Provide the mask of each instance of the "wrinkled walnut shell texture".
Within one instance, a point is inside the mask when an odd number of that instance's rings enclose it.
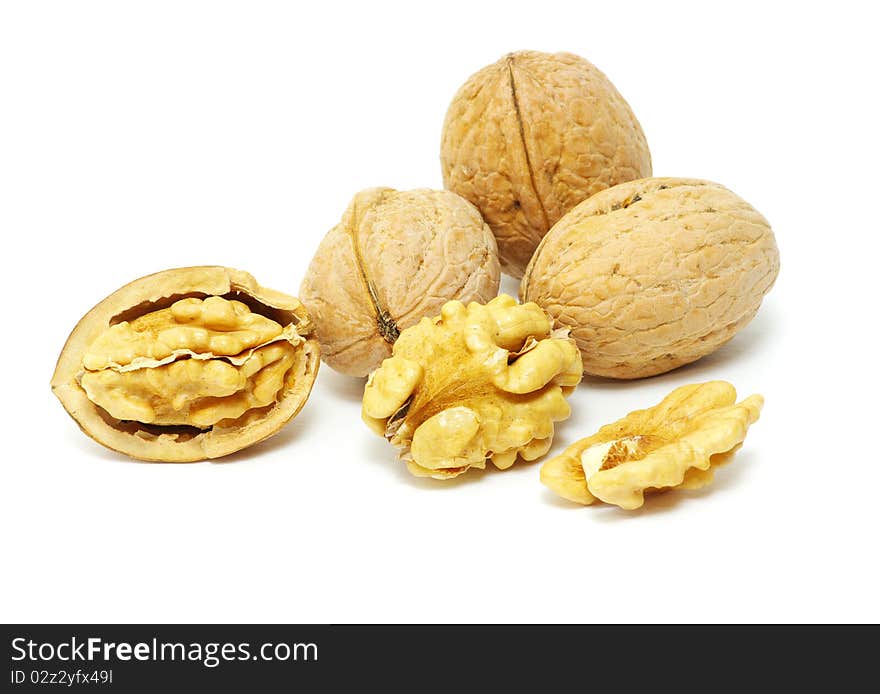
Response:
[[[520,278],[536,246],[554,223],[579,202],[601,190],[629,180],[651,176],[651,159],[645,136],[629,105],[603,73],[581,57],[565,53],[550,54],[527,51],[510,54],[473,75],[456,94],[446,115],[441,144],[441,162],[445,186],[474,203],[496,235],[503,271]]]
[[[79,322],[70,335],[60,355],[51,383],[53,391],[84,433],[109,448],[141,460],[163,462],[189,462],[224,456],[256,443],[276,433],[299,412],[309,396],[320,362],[319,345],[312,335],[312,327],[305,309],[295,297],[261,287],[249,273],[217,266],[204,266],[168,270],[141,278],[119,289],[90,310]],[[159,427],[115,419],[91,400],[79,382],[83,369],[83,358],[91,344],[112,325],[170,305],[177,299],[189,296],[226,296],[244,301],[277,319],[280,323],[294,325],[296,356],[274,405],[249,412],[237,419],[222,421],[203,431],[188,427]]]
[[[486,302],[497,295],[500,273],[495,238],[471,203],[448,191],[421,190],[399,191],[388,188],[374,188],[357,193],[337,226],[324,237],[301,284],[300,296],[315,323],[324,361],[335,370],[354,376],[366,376],[391,354],[392,346],[400,331],[417,323],[422,317],[436,315],[447,300]]]
[[[741,198],[718,184],[695,179],[653,178],[623,183],[585,200],[556,224],[538,248],[521,282],[521,300],[538,302],[559,324],[569,328],[582,353],[586,374],[627,379],[658,375],[706,356],[731,338],[755,316],[779,271],[779,257],[774,235],[766,219]]]

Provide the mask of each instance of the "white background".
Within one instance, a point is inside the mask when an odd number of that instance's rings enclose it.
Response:
[[[878,121],[876,20],[870,3],[700,3],[470,2],[380,3],[6,2],[0,10],[0,230],[3,239],[2,460],[0,615],[4,621],[797,621],[880,621],[878,554],[880,463],[877,418]],[[323,368],[302,415],[271,441],[221,462],[174,466],[134,463],[98,446],[81,434],[48,389],[56,358],[72,326],[96,302],[131,279],[175,265],[220,264],[249,270],[265,285],[295,294],[312,252],[356,191],[367,186],[440,187],[439,136],[445,109],[458,86],[476,69],[520,48],[581,53],[607,73],[632,106],[649,137],[655,174],[710,178],[733,189],[769,217],[781,249],[782,272],[755,322],[718,353],[668,375],[634,383],[587,379],[572,399],[574,416],[558,428],[554,452],[631,410],[651,405],[679,384],[716,378],[733,381],[742,395],[763,392],[767,405],[737,458],[706,491],[656,496],[638,513],[566,504],[539,484],[537,463],[442,483],[411,478],[388,445],[359,422],[361,383]]]

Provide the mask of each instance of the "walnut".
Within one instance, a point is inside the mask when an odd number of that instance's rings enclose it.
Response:
[[[364,377],[391,354],[391,347],[401,330],[417,323],[422,317],[435,314],[450,299],[485,302],[497,295],[500,273],[495,239],[475,208],[452,192],[428,190],[398,191],[388,188],[363,190],[354,197],[342,219],[323,239],[302,283],[300,295],[314,321],[324,361],[339,372]]]
[[[568,53],[549,54],[532,51],[513,52],[473,75],[456,94],[446,115],[441,144],[441,161],[445,186],[476,204],[497,237],[503,271],[520,278],[541,238],[566,212],[587,197],[615,184],[651,175],[651,159],[643,131],[627,103],[604,74],[586,60]]]
[[[630,510],[643,506],[645,492],[662,491],[674,488],[697,489],[712,482],[714,469],[730,460],[745,438],[749,426],[757,420],[763,405],[763,397],[754,394],[736,405],[736,391],[732,385],[721,380],[678,387],[656,406],[633,412],[617,422],[602,427],[596,434],[572,444],[562,454],[545,462],[540,470],[541,481],[556,493],[569,500],[588,505],[598,500]]]
[[[153,461],[187,462],[226,455],[271,436],[298,413],[308,397],[318,369],[319,351],[307,313],[297,299],[260,287],[249,274],[223,267],[192,267],[165,271],[139,279],[116,291],[86,314],[71,334],[61,354],[52,381],[52,389],[83,431],[103,445],[136,458]]]
[[[587,199],[562,218],[545,237],[528,266],[519,291],[522,300],[538,302],[559,325],[569,328],[582,353],[585,372],[593,375],[629,379],[660,374],[705,356],[730,339],[753,318],[779,272],[779,256],[773,232],[764,217],[738,196],[718,184],[693,179],[651,178],[621,184]]]
[[[403,450],[402,456],[412,474],[440,479],[455,477],[472,467],[484,469],[487,458],[499,469],[511,467],[518,457],[531,461],[545,454],[551,445],[555,422],[567,418],[571,412],[565,398],[579,382],[582,374],[577,348],[564,331],[552,331],[548,316],[535,304],[518,305],[512,297],[501,295],[484,305],[451,301],[444,305],[438,318],[426,318],[401,333],[390,357],[369,377],[363,397],[363,419],[372,429]]]

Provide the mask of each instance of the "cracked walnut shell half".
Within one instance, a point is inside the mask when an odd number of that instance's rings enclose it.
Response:
[[[391,354],[391,347],[400,331],[437,312],[447,300],[486,302],[498,294],[500,270],[495,239],[474,206],[452,192],[426,189],[399,191],[389,188],[363,190],[354,197],[339,224],[326,234],[310,264],[299,293],[314,322],[324,361],[335,370],[354,376],[366,376]]]
[[[206,266],[167,270],[137,280],[116,291],[88,312],[73,330],[59,358],[52,381],[52,389],[70,415],[87,435],[105,446],[138,459],[165,462],[188,462],[228,455],[273,435],[297,414],[308,398],[319,366],[319,348],[306,311],[298,299],[259,286],[250,274],[229,268]]]
[[[773,233],[766,219],[741,198],[723,186],[699,179],[652,178],[624,183],[594,195],[570,211],[548,232],[529,264],[520,288],[520,300],[537,302],[561,326],[567,327],[581,350],[586,374],[632,380],[663,373],[708,355],[729,340],[754,318],[766,293],[772,288],[779,270],[779,255]]]
[[[630,510],[643,506],[645,492],[663,491],[675,488],[696,489],[712,483],[714,468],[729,462],[744,440],[750,425],[758,420],[763,404],[763,397],[755,394],[736,404],[736,389],[724,380],[678,387],[656,406],[633,412],[617,422],[604,426],[595,434],[571,445],[560,455],[544,462],[540,474],[541,482],[566,499],[588,506],[598,500]]]
[[[509,54],[470,77],[451,101],[444,123],[441,146],[441,160],[444,185],[476,205],[496,236],[503,271],[519,279],[539,242],[556,221],[582,200],[612,185],[652,175],[651,160],[645,136],[629,105],[603,73],[583,58],[567,53],[550,54],[533,51],[522,51]]]
[[[582,379],[579,352],[565,331],[552,331],[549,317],[535,304],[518,304],[511,296],[501,295],[484,305],[451,301],[442,306],[440,317],[425,319],[400,334],[391,356],[370,377],[364,391],[362,417],[369,427],[403,450],[402,456],[413,475],[445,479],[460,475],[472,467],[483,469],[488,458],[499,470],[512,466],[518,457],[531,462],[550,450],[555,422],[568,418],[570,410],[566,397]]]

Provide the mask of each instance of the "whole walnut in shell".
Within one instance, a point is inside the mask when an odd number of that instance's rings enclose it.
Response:
[[[523,301],[535,301],[555,319],[556,323],[569,328],[580,349],[586,374],[628,379],[661,374],[709,354],[730,339],[753,318],[779,272],[779,257],[774,235],[766,219],[741,198],[720,185],[702,180],[674,178],[651,178],[625,183],[601,192],[579,204],[553,227],[536,251],[522,281],[520,292]]]
[[[574,206],[592,194],[619,183],[652,175],[651,160],[646,138],[631,108],[604,74],[583,58],[567,53],[548,54],[532,51],[513,52],[473,75],[456,94],[446,115],[441,144],[441,161],[445,186],[476,204],[497,238],[503,271],[520,278],[532,254],[550,227]]]
[[[61,353],[52,380],[52,389],[68,412],[86,434],[107,447],[139,459],[166,462],[187,462],[228,455],[275,434],[301,410],[309,395],[319,367],[319,348],[307,313],[298,299],[260,286],[250,274],[218,265],[167,270],[132,281],[106,298],[85,315],[71,333]]]
[[[299,292],[315,324],[324,362],[338,371],[355,376],[365,376],[389,356],[400,331],[418,322],[422,317],[436,315],[447,300],[486,302],[497,295],[500,277],[496,240],[474,206],[452,192],[428,190],[397,191],[387,187],[362,191],[353,198],[340,223],[325,236],[312,260]]]

